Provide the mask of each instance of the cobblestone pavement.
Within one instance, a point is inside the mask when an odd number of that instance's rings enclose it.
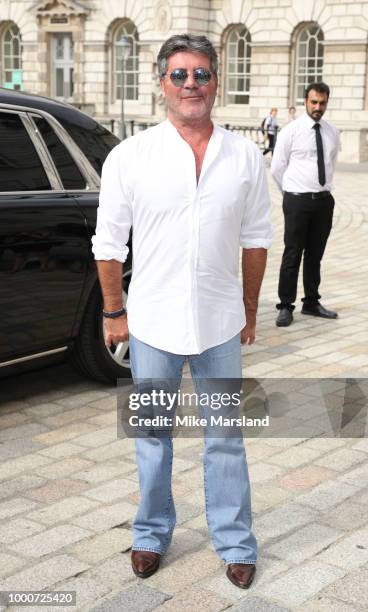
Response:
[[[202,444],[198,439],[175,439],[174,492],[179,520],[173,542],[159,572],[145,581],[135,578],[130,567],[130,527],[138,499],[138,485],[132,440],[116,440],[116,401],[114,389],[81,379],[67,364],[1,381],[0,444],[0,590],[77,590],[77,606],[66,609],[100,612],[171,611],[269,611],[341,612],[367,609],[368,593],[368,438],[287,437],[248,439],[246,444],[253,494],[254,526],[260,547],[257,577],[248,592],[237,588],[226,579],[223,565],[212,549],[204,517],[201,458]],[[323,321],[296,314],[294,324],[285,330],[274,327],[277,279],[282,247],[281,199],[272,186],[276,234],[262,293],[256,346],[244,350],[244,370],[247,376],[273,378],[366,378],[368,373],[367,354],[368,331],[366,302],[367,274],[367,204],[364,200],[366,175],[340,172],[336,178],[336,219],[323,264],[323,303],[340,311],[338,321]],[[365,421],[366,405],[357,380],[354,388],[355,416],[362,425]],[[292,416],[310,420],[314,413],[316,403],[311,401],[299,413]],[[61,608],[30,607],[35,611]]]

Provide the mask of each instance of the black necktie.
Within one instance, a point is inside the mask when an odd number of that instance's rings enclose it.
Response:
[[[317,154],[318,174],[319,182],[321,186],[324,186],[326,182],[325,167],[324,161],[323,146],[322,140],[320,132],[320,123],[315,123],[313,127],[315,130],[317,150]]]

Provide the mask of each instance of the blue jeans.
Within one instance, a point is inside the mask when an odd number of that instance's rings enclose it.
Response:
[[[205,431],[204,464],[204,479],[207,522],[215,550],[225,563],[255,563],[257,556],[257,543],[252,531],[250,485],[242,435],[231,437],[219,437],[207,436]],[[140,484],[141,500],[133,525],[133,550],[147,550],[163,554],[170,545],[176,520],[176,516],[171,486],[173,451],[172,435],[161,437],[135,437],[136,453]],[[196,355],[188,356],[193,383],[197,394],[208,393],[208,378],[241,378],[241,354],[240,333],[230,340]],[[141,342],[130,334],[130,356],[133,380],[144,379],[173,379],[177,390],[180,385],[185,356],[163,351]]]

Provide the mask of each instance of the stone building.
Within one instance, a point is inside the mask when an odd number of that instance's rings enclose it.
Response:
[[[206,34],[212,40],[220,56],[219,92],[214,113],[218,123],[240,126],[258,126],[272,105],[278,107],[281,125],[286,118],[288,106],[302,106],[304,85],[313,80],[325,80],[333,90],[327,115],[342,131],[341,161],[357,162],[368,160],[368,75],[367,65],[368,0],[38,0],[0,0],[0,73],[3,86],[21,89],[69,101],[105,122],[120,118],[122,87],[122,42],[126,36],[130,44],[130,57],[125,61],[124,78],[124,106],[127,119],[150,123],[161,120],[165,112],[160,94],[155,61],[160,44],[170,35],[187,31]]]

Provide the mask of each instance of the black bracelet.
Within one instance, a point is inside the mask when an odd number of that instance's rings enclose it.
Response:
[[[102,311],[103,317],[108,318],[117,318],[127,313],[127,311],[125,307],[122,307],[122,308],[116,311],[110,312],[108,312],[104,310]]]

